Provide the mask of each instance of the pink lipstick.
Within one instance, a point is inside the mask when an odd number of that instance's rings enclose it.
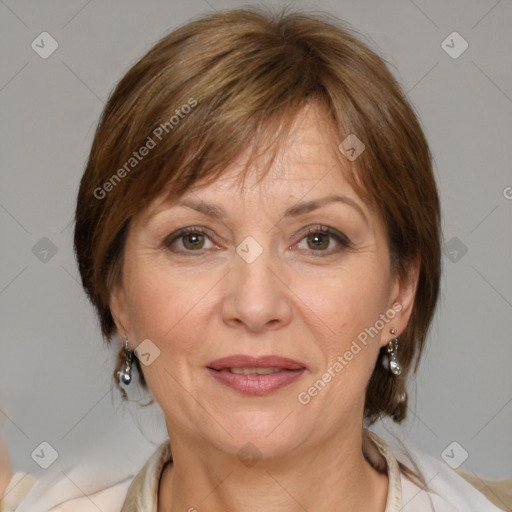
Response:
[[[260,396],[268,394],[296,381],[306,370],[305,365],[292,359],[273,355],[256,357],[237,354],[210,362],[206,368],[214,378],[221,383],[245,394]]]

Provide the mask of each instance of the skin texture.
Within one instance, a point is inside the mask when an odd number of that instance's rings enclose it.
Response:
[[[411,313],[418,271],[412,268],[409,279],[400,283],[392,277],[384,225],[378,215],[353,192],[336,155],[339,142],[333,137],[325,120],[314,108],[306,107],[298,118],[294,130],[268,174],[259,184],[256,164],[242,185],[237,178],[244,162],[243,155],[225,170],[221,178],[206,187],[196,187],[185,197],[211,202],[225,209],[226,216],[217,220],[186,207],[156,202],[134,219],[127,240],[121,281],[112,293],[111,308],[121,339],[126,333],[132,350],[147,338],[160,349],[160,356],[143,369],[150,390],[164,412],[175,464],[166,466],[161,481],[158,510],[224,511],[228,510],[275,511],[357,510],[384,511],[387,492],[387,475],[376,472],[364,459],[361,449],[365,391],[381,347],[392,338],[391,328],[403,333]],[[205,368],[210,361],[236,353],[285,356],[303,363],[308,369],[296,382],[264,396],[246,396],[215,381]],[[348,349],[360,333],[398,302],[403,307],[306,406],[298,402],[297,394],[308,389]],[[348,197],[358,204],[364,216],[354,207],[337,201],[297,217],[283,218],[286,208],[335,193]],[[248,236],[252,236],[264,251],[250,264],[237,254],[236,247]],[[252,467],[245,466],[236,454],[248,441],[258,449],[262,458]],[[347,248],[334,237],[307,235],[308,227],[328,226],[346,236],[350,244]],[[174,238],[173,234],[188,225],[207,228],[207,236]]]

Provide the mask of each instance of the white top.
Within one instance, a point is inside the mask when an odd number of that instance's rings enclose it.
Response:
[[[49,482],[44,479],[37,480],[30,474],[20,471],[14,474],[8,486],[3,500],[0,504],[0,512],[99,512],[157,512],[157,502],[159,481],[164,466],[172,457],[170,443],[168,439],[157,448],[137,475],[126,478],[107,486],[101,484],[105,479],[97,474],[88,479],[89,488],[84,490],[85,486],[80,479],[81,489],[67,477],[61,475]],[[488,501],[487,498],[456,473],[445,463],[426,454],[416,461],[432,491],[428,493],[409,480],[400,470],[397,460],[386,443],[372,431],[364,430],[363,449],[367,458],[376,468],[381,467],[387,471],[389,483],[385,512],[431,512],[431,498],[434,512],[500,512],[498,508]]]

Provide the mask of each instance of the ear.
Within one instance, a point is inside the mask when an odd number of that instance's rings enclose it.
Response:
[[[123,287],[117,284],[112,290],[111,294],[109,307],[116,326],[117,333],[120,339],[122,340],[126,334],[129,338],[130,336],[131,330],[130,317],[125,293]]]
[[[390,329],[396,329],[397,335],[400,335],[406,328],[413,310],[418,282],[421,262],[421,258],[419,256],[409,264],[407,271],[407,275],[401,279],[397,276],[392,279],[389,296],[388,309],[392,308],[396,313],[395,317],[389,323]],[[382,336],[381,340],[383,346],[389,342],[393,336],[389,334],[386,336]]]

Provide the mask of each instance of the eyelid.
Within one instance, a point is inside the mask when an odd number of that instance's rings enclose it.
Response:
[[[290,239],[294,239],[301,236],[292,246],[296,245],[303,241],[309,234],[318,234],[327,235],[336,241],[340,247],[334,249],[324,250],[304,249],[317,256],[328,256],[338,253],[343,248],[348,249],[352,247],[351,241],[345,234],[330,226],[318,224],[314,224],[305,227],[291,235]],[[167,236],[163,242],[163,246],[169,249],[177,241],[188,234],[192,233],[197,234],[201,234],[208,238],[212,244],[216,245],[210,229],[200,226],[187,226],[176,231]],[[198,255],[209,249],[200,248],[196,250],[177,249],[171,252],[191,255],[195,253]]]
[[[201,226],[189,226],[177,230],[164,238],[163,245],[168,248],[174,243],[181,238],[191,233],[203,234],[214,244],[213,238],[211,235],[210,230]],[[199,249],[196,251],[185,251],[180,249],[175,252],[185,252],[189,253],[198,252],[198,253],[203,249]]]
[[[352,243],[348,237],[343,233],[334,228],[324,225],[317,225],[308,226],[301,235],[297,243],[299,243],[310,234],[317,234],[328,235],[336,240],[338,244],[347,249],[352,248]],[[308,251],[319,254],[323,253],[328,254],[333,254],[337,250],[316,251],[311,249]]]
[[[290,239],[293,239],[300,235],[304,236],[311,233],[323,233],[327,234],[336,235],[342,238],[348,239],[345,234],[338,230],[327,225],[316,223],[318,224],[312,224],[304,227],[300,229],[291,235]]]

